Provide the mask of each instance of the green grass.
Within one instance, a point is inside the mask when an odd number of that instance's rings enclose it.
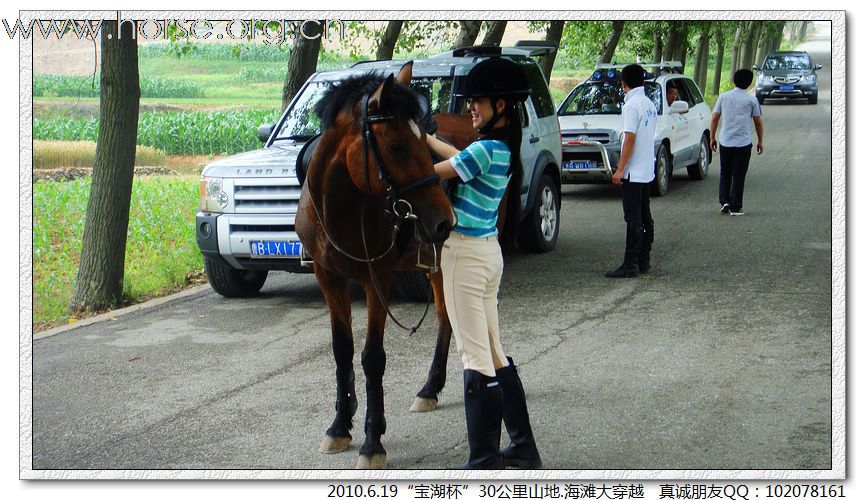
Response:
[[[154,296],[162,295],[187,283],[187,276],[203,268],[201,256],[195,242],[194,218],[198,197],[198,182],[194,179],[165,177],[135,178],[133,185],[125,265],[124,294],[126,303],[140,302]],[[69,182],[36,182],[33,188],[33,324],[64,322],[69,316],[68,308],[75,285],[91,179],[89,177]]]
[[[34,75],[33,84],[33,97],[99,97],[100,87],[99,74],[94,77],[90,76],[41,75]],[[171,78],[140,76],[139,81],[141,97],[158,98],[193,97],[203,97],[203,91],[193,82]]]

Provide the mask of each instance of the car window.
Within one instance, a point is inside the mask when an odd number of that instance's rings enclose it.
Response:
[[[430,102],[433,114],[449,112],[453,82],[452,78],[441,77],[439,78],[419,78],[411,80],[411,87],[416,91],[427,98]]]
[[[678,91],[678,99],[687,103],[690,109],[697,104],[697,102],[693,95],[691,89],[686,83],[687,80],[684,78],[676,78],[671,80],[670,80],[675,87]]]
[[[304,88],[304,90],[291,107],[276,138],[310,138],[316,135],[320,132],[320,121],[314,110],[314,106],[322,97],[328,86],[326,82],[312,82]]]
[[[619,82],[615,80],[607,80],[598,82],[585,82],[577,86],[565,100],[560,108],[559,115],[587,115],[620,114],[624,99],[624,93]],[[656,82],[646,82],[644,85],[646,94],[655,105],[658,112],[661,113],[661,88]]]
[[[694,103],[689,102],[689,107],[693,107],[695,105],[704,102],[703,96],[699,89],[696,85],[694,81],[689,79],[685,79],[686,85],[690,91],[691,99]]]
[[[806,54],[776,54],[774,55],[769,55],[764,62],[762,70],[785,70],[789,69],[796,70],[810,70],[812,67],[810,59]]]
[[[536,112],[539,119],[555,114],[555,108],[545,79],[543,75],[535,62],[529,59],[518,59],[514,61],[520,65],[527,77],[532,91],[530,96]]]

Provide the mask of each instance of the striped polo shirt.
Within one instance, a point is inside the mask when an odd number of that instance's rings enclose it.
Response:
[[[454,230],[467,236],[480,237],[496,236],[498,232],[496,226],[500,201],[505,193],[510,176],[508,172],[511,154],[506,144],[498,140],[481,140],[473,143],[449,160],[462,182],[457,184],[455,191],[450,193],[451,202],[457,217],[457,224]]]

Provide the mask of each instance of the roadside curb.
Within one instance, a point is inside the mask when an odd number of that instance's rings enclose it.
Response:
[[[99,315],[50,329],[34,334],[32,338],[34,341],[50,337],[82,327],[116,319],[129,314],[153,308],[180,299],[191,297],[212,290],[209,284],[203,284],[177,293],[162,297],[157,298],[124,308],[115,310]]]

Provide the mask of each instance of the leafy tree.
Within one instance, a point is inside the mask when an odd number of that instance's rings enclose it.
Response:
[[[603,48],[601,49],[599,61],[601,63],[608,63],[611,61],[617,47],[625,26],[625,21],[622,20],[612,21],[612,29]]]
[[[378,60],[388,60],[393,58],[394,50],[404,21],[389,21],[385,30],[379,39],[375,58]]]
[[[508,21],[493,21],[491,22],[486,22],[487,30],[483,39],[482,44],[487,45],[500,45],[507,26]]]
[[[470,46],[474,45],[477,38],[480,32],[482,21],[459,21],[460,31],[453,46],[453,49]]]
[[[282,104],[282,109],[286,109],[295,95],[310,76],[316,71],[319,54],[321,47],[323,23],[308,22],[299,26],[299,32],[295,34],[294,41],[287,65],[286,77],[283,89]]]

